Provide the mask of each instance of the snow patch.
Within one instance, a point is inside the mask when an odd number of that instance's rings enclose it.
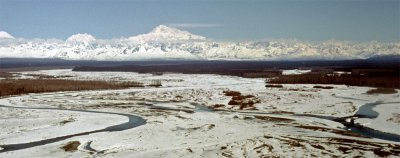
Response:
[[[65,41],[40,39],[31,40],[27,39],[15,39],[4,31],[0,37],[8,37],[0,41],[0,57],[46,58],[58,58],[70,60],[106,60],[113,61],[130,60],[153,59],[188,59],[227,60],[245,60],[249,59],[253,60],[308,59],[365,59],[373,56],[394,55],[400,55],[400,42],[395,42],[391,43],[373,42],[360,43],[341,41],[332,41],[313,42],[293,40],[250,41],[238,42],[229,42],[213,41],[201,36],[185,31],[163,25],[160,25],[148,33],[127,38],[97,40],[94,36],[85,33],[73,35]]]
[[[89,34],[85,33],[82,34],[80,33],[73,35],[69,37],[66,41],[66,42],[76,44],[83,43],[84,45],[88,45],[93,42],[96,41],[96,38],[93,36]]]
[[[284,75],[294,75],[303,74],[311,72],[311,70],[306,70],[294,69],[292,70],[283,70],[282,73]]]
[[[159,41],[168,40],[172,41],[187,40],[205,40],[206,38],[201,36],[192,34],[186,31],[181,30],[171,27],[166,26],[164,25],[160,25],[155,28],[149,33],[136,36],[129,37],[129,40],[141,43],[151,41]]]
[[[15,39],[13,36],[8,33],[4,31],[0,31],[0,39]]]

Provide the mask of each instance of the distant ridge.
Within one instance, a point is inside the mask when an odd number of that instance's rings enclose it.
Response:
[[[374,56],[367,59],[370,60],[375,60],[390,61],[399,61],[400,63],[400,55],[381,55],[379,56]]]
[[[4,31],[0,31],[0,57],[23,58],[58,58],[68,60],[87,60],[110,61],[127,61],[150,60],[166,60],[170,59],[175,60],[333,60],[356,59],[367,59],[377,56],[400,55],[400,42],[385,43],[373,41],[374,42],[359,43],[353,42],[332,40],[319,42],[314,42],[294,40],[249,41],[237,42],[217,41],[182,30],[164,25],[161,25],[156,27],[148,33],[125,38],[111,39],[98,39],[92,35],[84,33],[80,33],[70,36],[67,40],[47,39],[28,39],[16,38]]]

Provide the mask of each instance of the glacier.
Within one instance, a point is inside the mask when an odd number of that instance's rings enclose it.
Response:
[[[367,42],[356,42],[332,40],[316,42],[317,41],[286,40],[269,40],[232,42],[228,41],[219,41],[211,39],[182,30],[164,25],[161,25],[154,28],[151,32],[126,38],[104,39],[98,39],[92,35],[84,33],[75,34],[65,40],[53,39],[32,39],[16,38],[4,31],[0,31],[0,58],[57,58],[69,60],[89,60],[112,61],[123,61],[149,59],[179,59],[202,60],[285,60],[308,59],[363,59],[375,56],[384,55],[400,55],[400,42],[389,42],[387,43],[375,41]]]

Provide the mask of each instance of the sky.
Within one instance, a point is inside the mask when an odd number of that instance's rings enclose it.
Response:
[[[106,39],[132,36],[149,32],[155,27],[162,24],[175,27],[216,40],[252,40],[275,39],[294,39],[314,41],[335,40],[396,42],[400,41],[400,0],[0,0],[0,29],[20,38],[50,38],[65,39],[76,33],[87,33],[101,39]]]

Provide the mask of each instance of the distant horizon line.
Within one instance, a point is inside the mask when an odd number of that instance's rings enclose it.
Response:
[[[224,42],[270,42],[274,41],[279,42],[298,42],[313,43],[334,42],[355,43],[388,43],[386,44],[393,43],[400,43],[400,39],[396,41],[383,41],[377,40],[361,41],[343,40],[337,39],[331,38],[333,39],[319,40],[300,39],[298,38],[275,38],[253,39],[215,39],[206,37],[205,41]],[[39,37],[31,38],[20,37],[8,38],[1,38],[0,36],[0,40],[10,40],[41,41],[56,41],[65,42],[72,36],[82,34],[86,34],[95,37],[95,40],[102,41],[107,41],[120,40],[129,39],[130,37],[134,37],[139,35],[143,35],[144,34],[140,34],[129,36],[124,36],[109,38],[98,38],[95,36],[91,34],[87,33],[76,33],[66,38],[43,38]]]

